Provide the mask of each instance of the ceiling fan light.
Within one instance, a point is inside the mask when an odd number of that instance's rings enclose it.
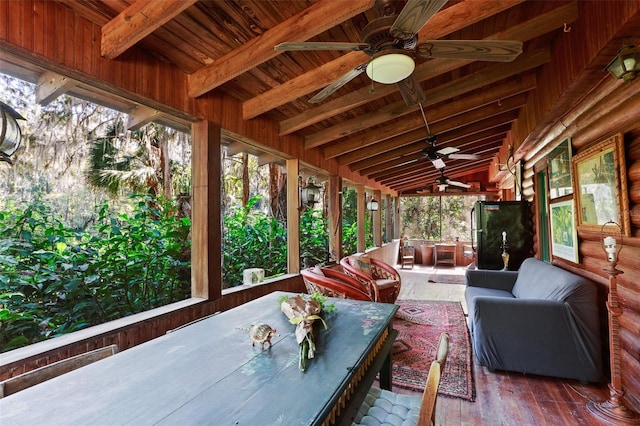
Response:
[[[415,65],[413,59],[406,55],[398,53],[389,53],[373,58],[366,67],[366,73],[373,81],[384,84],[393,84],[405,79],[414,71]]]

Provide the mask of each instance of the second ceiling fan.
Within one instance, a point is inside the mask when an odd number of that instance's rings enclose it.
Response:
[[[404,8],[396,16],[395,0],[377,0],[376,9],[380,17],[373,20],[361,31],[361,43],[337,42],[291,42],[278,44],[274,49],[282,51],[335,50],[356,51],[363,51],[371,56],[371,60],[358,66],[335,81],[312,98],[309,102],[318,104],[341,87],[365,71],[372,80],[384,84],[396,84],[407,105],[414,105],[425,101],[425,95],[414,73],[415,59],[442,58],[508,62],[514,60],[522,51],[522,41],[482,40],[430,40],[418,41],[417,33],[444,5],[448,0],[408,0]]]

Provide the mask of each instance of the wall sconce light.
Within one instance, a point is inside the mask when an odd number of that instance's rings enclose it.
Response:
[[[635,79],[640,71],[640,49],[636,48],[632,45],[624,45],[618,52],[616,57],[604,68],[611,73],[616,79],[622,79],[627,82],[630,82]]]
[[[372,198],[367,204],[366,206],[367,210],[371,211],[375,211],[379,210],[379,202],[376,200]]]
[[[322,187],[315,184],[315,177],[310,177],[306,185],[302,187],[301,194],[301,198],[302,204],[308,206],[312,206],[320,200],[320,192]]]
[[[0,114],[1,118],[0,125],[0,161],[4,161],[13,164],[9,157],[19,148],[22,136],[20,127],[17,122],[17,120],[26,120],[10,106],[0,101]]]
[[[619,318],[622,314],[622,308],[619,304],[619,299],[617,291],[617,275],[624,273],[616,268],[622,244],[618,244],[617,237],[622,241],[622,228],[616,222],[610,221],[603,225],[601,229],[602,241],[602,247],[609,265],[604,270],[609,276],[609,292],[606,306],[608,311],[611,382],[609,384],[610,396],[607,401],[599,402],[589,401],[587,405],[588,411],[598,418],[607,422],[615,421],[621,424],[640,424],[640,416],[626,406],[623,399],[625,391],[622,387],[621,368],[620,363],[621,355]],[[610,229],[617,228],[615,232]]]

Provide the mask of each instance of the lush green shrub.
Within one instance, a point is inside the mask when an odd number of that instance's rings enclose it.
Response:
[[[301,266],[306,268],[319,264],[324,264],[328,259],[328,244],[327,221],[322,215],[322,210],[314,210],[309,208],[304,210],[300,217],[300,242]]]
[[[250,199],[246,207],[235,209],[224,215],[223,222],[224,231],[223,244],[223,286],[227,288],[241,285],[243,280],[242,274],[244,269],[253,268],[261,268],[265,270],[265,276],[270,277],[285,273],[287,269],[287,248],[286,225],[273,217],[252,208],[262,197],[257,196]]]
[[[37,199],[22,208],[14,208],[0,213],[0,320],[0,344],[3,351],[160,306],[190,297],[190,219],[175,217],[172,202],[155,202],[147,197],[136,197],[132,214],[113,215],[106,203],[99,208],[97,223],[86,231],[70,229],[54,216],[45,203]]]

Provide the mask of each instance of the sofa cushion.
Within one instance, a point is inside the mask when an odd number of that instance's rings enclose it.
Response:
[[[315,265],[311,271],[317,275],[322,276],[326,275],[323,272],[321,267],[319,266],[321,265]]]
[[[370,277],[372,276],[372,272],[371,263],[370,257],[366,255],[362,255],[358,256],[353,256],[353,265],[356,269]]]
[[[530,299],[542,299],[559,301],[563,302],[584,284],[588,280],[563,269],[546,263],[534,258],[528,258],[522,264],[519,270],[518,275],[512,291],[513,295],[517,298]]]

